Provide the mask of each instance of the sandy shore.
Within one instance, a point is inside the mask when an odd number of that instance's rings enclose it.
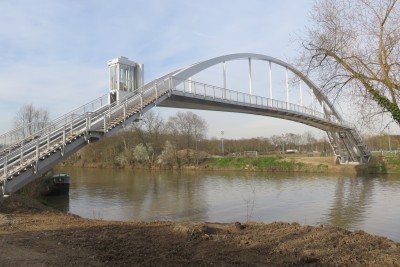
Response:
[[[270,224],[252,223],[237,223],[227,224],[188,222],[125,222],[84,219],[77,216],[65,214],[44,206],[34,200],[14,196],[4,199],[0,204],[0,245],[1,249],[0,266],[305,266],[400,266],[400,244],[385,238],[370,235],[364,232],[352,232],[337,228],[302,226],[296,223],[275,222]]]

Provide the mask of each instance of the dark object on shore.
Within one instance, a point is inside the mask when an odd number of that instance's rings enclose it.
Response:
[[[59,174],[54,174],[50,177],[46,178],[45,183],[45,188],[43,194],[44,195],[65,195],[69,193],[70,180],[70,176],[67,174],[61,173],[57,173]]]

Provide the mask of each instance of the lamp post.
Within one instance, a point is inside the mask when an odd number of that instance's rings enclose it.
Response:
[[[223,140],[224,131],[221,131],[221,148],[222,156],[224,156],[224,142],[223,144],[224,138]]]
[[[389,124],[387,128],[388,128],[388,140],[389,152],[391,152],[391,141],[390,137],[391,139],[390,135],[390,131]]]

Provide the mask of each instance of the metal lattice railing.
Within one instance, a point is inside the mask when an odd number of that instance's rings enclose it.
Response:
[[[97,99],[53,121],[46,127],[23,139],[21,138],[6,143],[0,157],[0,182],[14,177],[28,168],[37,168],[37,162],[47,156],[59,150],[63,150],[66,145],[82,135],[87,136],[90,131],[97,131],[106,133],[115,124],[119,122],[118,117],[123,120],[129,115],[128,112],[141,112],[144,106],[158,98],[160,94],[164,94],[167,90],[166,84],[169,80],[165,80],[157,86],[157,82],[151,83],[136,91],[129,94],[124,98],[110,105],[106,101],[107,95]],[[7,137],[12,136],[21,129],[19,128],[2,135],[3,139],[7,141]]]
[[[14,149],[22,146],[29,142],[33,141],[40,136],[45,135],[65,125],[71,124],[77,118],[88,112],[92,112],[101,108],[108,104],[108,95],[106,94],[86,104],[81,106],[62,116],[52,121],[45,123],[45,126],[35,131],[27,130],[32,128],[33,122],[14,129],[4,134],[0,135],[0,158],[10,152]]]
[[[217,101],[241,105],[245,105],[263,108],[273,109],[285,111],[296,114],[300,114],[326,121],[327,122],[343,126],[350,129],[352,126],[348,123],[344,121],[339,121],[335,116],[321,112],[305,106],[269,98],[236,91],[189,80],[182,80],[175,77],[171,77],[174,90],[182,92],[188,95],[199,96]]]

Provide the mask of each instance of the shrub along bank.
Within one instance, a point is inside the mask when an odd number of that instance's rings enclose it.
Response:
[[[265,157],[229,157],[213,158],[209,158],[207,161],[210,167],[216,169],[226,169],[245,170],[258,171],[256,170],[265,171],[280,171],[284,172],[289,171],[296,171],[307,170],[310,166],[304,163],[300,162],[296,162],[292,160],[286,160],[280,157],[274,156],[267,156]]]
[[[251,157],[235,157],[231,156],[219,157],[215,156],[207,157],[202,157],[197,159],[190,153],[188,157],[179,157],[174,161],[167,164],[143,162],[129,162],[114,164],[109,162],[95,161],[90,161],[82,158],[79,160],[73,161],[69,160],[62,163],[61,166],[67,166],[91,168],[126,168],[149,169],[173,169],[177,170],[182,169],[205,170],[228,170],[251,171],[286,172],[302,171],[303,172],[323,172],[336,171],[333,157],[312,157],[308,156],[302,157],[286,157],[279,155],[275,155]]]
[[[191,150],[186,150],[181,153],[177,153],[173,160],[166,161],[162,162],[158,161],[154,162],[132,162],[126,161],[122,162],[118,162],[95,160],[89,160],[88,158],[80,157],[75,159],[71,158],[61,164],[61,166],[83,167],[90,168],[126,168],[149,169],[173,169],[177,170],[182,169],[207,170],[231,170],[254,171],[283,172],[292,172],[296,171],[307,172],[352,173],[363,174],[367,173],[382,174],[396,174],[400,173],[400,155],[396,154],[390,155],[374,155],[368,164],[336,164],[333,156],[295,155],[279,155],[257,156],[251,157],[247,156],[227,156],[223,157],[213,156],[208,156],[204,151],[197,154]]]

